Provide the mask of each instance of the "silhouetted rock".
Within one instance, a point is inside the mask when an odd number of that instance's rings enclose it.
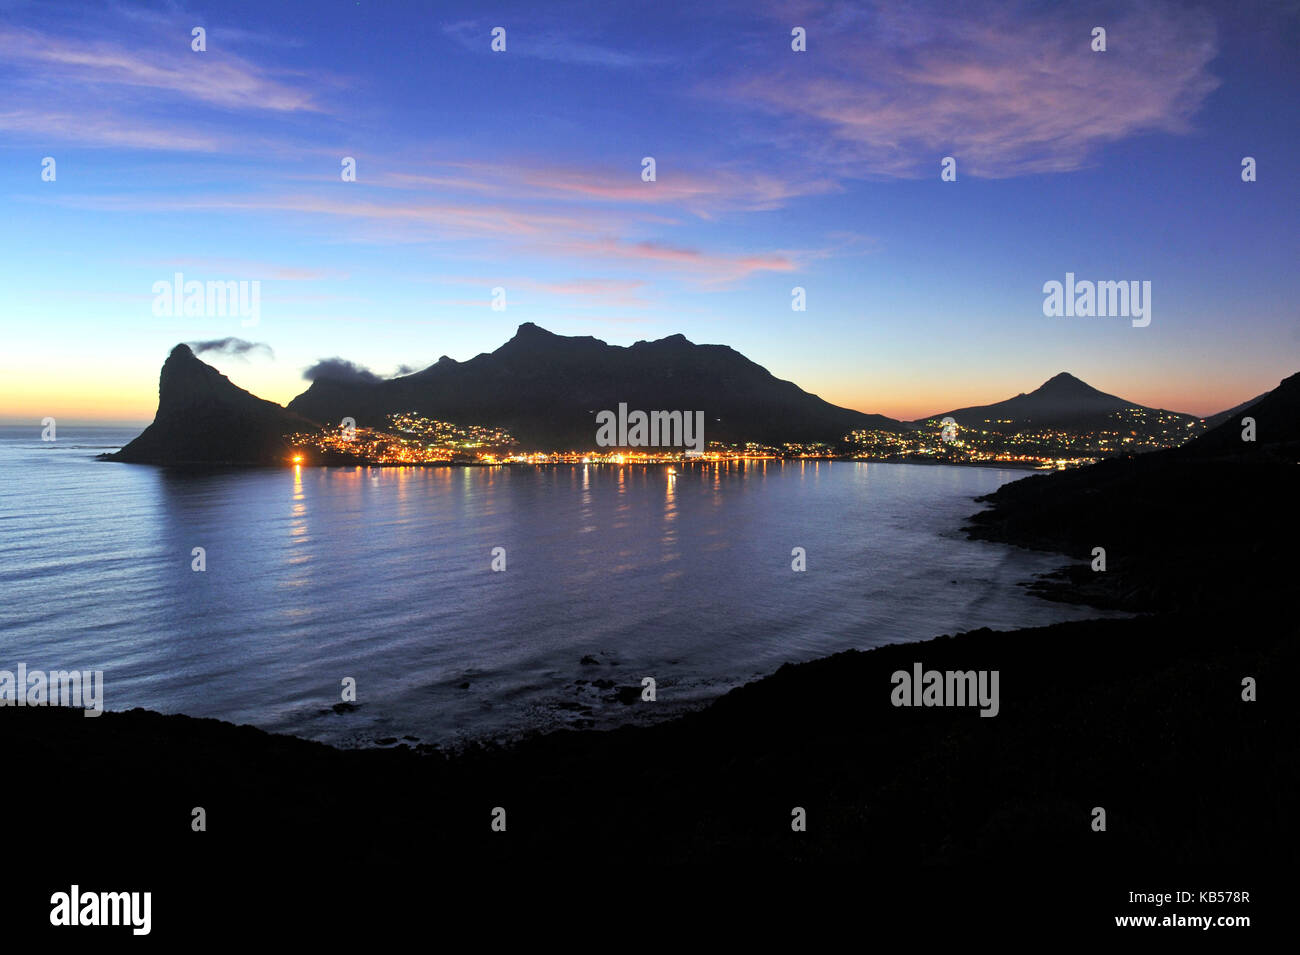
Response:
[[[162,367],[159,384],[159,404],[153,423],[119,452],[105,457],[116,461],[173,465],[273,465],[289,463],[293,452],[284,436],[297,431],[315,431],[317,426],[274,403],[259,398],[234,385],[216,369],[195,357],[188,345],[177,344]]]

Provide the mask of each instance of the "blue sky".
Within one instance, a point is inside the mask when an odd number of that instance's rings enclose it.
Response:
[[[305,388],[304,369],[338,355],[384,374],[495,349],[524,321],[621,345],[680,332],[695,342],[728,343],[780,376],[841,405],[908,418],[1028,391],[1062,369],[1138,402],[1206,415],[1261,392],[1298,368],[1297,295],[1300,5],[1290,2],[1211,6],[1163,1],[1119,4],[893,3],[531,3],[275,2],[83,4],[0,1],[0,194],[6,227],[0,234],[0,421],[148,421],[156,401],[157,368],[175,342],[238,337],[269,346],[246,356],[204,355],[243,388],[284,403]],[[1044,317],[1042,285],[1070,271],[1080,278],[1152,282],[1152,320]],[[261,281],[260,318],[155,316],[152,285],[180,271],[189,281]],[[1241,157],[1257,159],[1258,182],[1241,182]],[[939,180],[942,157],[957,159],[957,182]],[[1092,27],[1107,28],[1107,52],[1090,50]],[[792,287],[807,289],[807,312],[791,311]],[[357,182],[341,180],[342,157],[356,158]],[[791,50],[792,27],[807,30],[807,52]],[[642,181],[642,157],[656,158],[656,182]],[[495,26],[506,28],[506,51],[490,49]],[[191,50],[194,26],[206,29],[206,51]],[[55,158],[57,179],[42,181],[43,158]],[[506,310],[491,309],[493,288],[506,289]]]

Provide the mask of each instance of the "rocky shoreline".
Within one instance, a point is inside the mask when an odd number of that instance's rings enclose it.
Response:
[[[1156,880],[1206,866],[1221,881],[1256,884],[1263,864],[1284,863],[1294,844],[1293,812],[1280,794],[1295,790],[1296,738],[1284,725],[1280,687],[1298,663],[1287,631],[1259,620],[1163,615],[1123,620],[1085,621],[1010,632],[981,631],[784,666],[771,676],[734,690],[705,709],[662,724],[605,731],[561,731],[506,747],[479,747],[451,756],[406,748],[343,750],[228,723],[135,710],[85,720],[76,711],[32,708],[0,710],[0,741],[13,766],[73,766],[89,787],[25,790],[10,798],[10,815],[45,833],[69,818],[109,857],[129,859],[134,878],[146,881],[165,871],[245,873],[266,847],[311,868],[344,853],[351,871],[385,872],[394,850],[461,871],[581,872],[595,860],[644,859],[653,867],[802,868],[810,864],[994,876],[1026,893],[1045,872],[1072,883],[1090,873],[1111,872],[1093,890],[1117,894],[1141,873]],[[890,705],[891,674],[918,664],[938,670],[999,670],[1002,702],[994,720],[963,707],[901,708]],[[1263,689],[1257,702],[1243,702],[1241,680],[1250,675]],[[1097,805],[1108,811],[1107,832],[1089,828]],[[192,809],[206,811],[207,832],[191,832]],[[795,806],[806,811],[807,832],[790,829]],[[506,810],[507,832],[490,828],[495,808]]]

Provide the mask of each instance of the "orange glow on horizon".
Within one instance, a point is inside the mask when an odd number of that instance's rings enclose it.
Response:
[[[910,421],[960,408],[994,403],[1034,389],[1060,370],[1068,370],[1098,389],[1147,406],[1202,416],[1223,411],[1275,387],[1288,370],[1253,377],[1204,375],[1200,370],[1175,371],[1153,379],[1123,383],[1125,372],[1112,372],[1120,384],[1091,369],[1063,367],[1069,363],[1057,361],[1031,372],[1002,373],[992,368],[972,368],[939,380],[897,368],[874,373],[867,379],[844,379],[831,374],[818,381],[817,370],[790,378],[800,387],[838,406]],[[143,427],[153,420],[157,405],[158,363],[155,358],[127,355],[118,364],[66,361],[56,354],[37,354],[22,362],[0,360],[0,420],[7,424],[37,423],[47,415],[66,421]],[[283,405],[304,389],[296,376],[280,378],[270,369],[230,367],[233,383],[257,396]]]

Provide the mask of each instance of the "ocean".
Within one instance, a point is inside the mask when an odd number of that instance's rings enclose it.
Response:
[[[1019,585],[1064,558],[963,538],[961,524],[978,506],[973,499],[1026,472],[960,467],[844,462],[763,462],[726,466],[609,466],[219,470],[197,473],[95,460],[134,437],[136,430],[60,428],[56,442],[42,442],[36,425],[0,431],[0,670],[103,670],[105,709],[143,708],[227,720],[344,746],[429,743],[446,747],[566,727],[599,729],[672,716],[791,662],[981,627],[1017,628],[1105,614],[1037,599]],[[356,682],[356,706],[340,706],[345,679]],[[655,702],[640,699],[646,677],[655,680]],[[806,553],[806,571],[791,570],[796,546]],[[195,571],[195,548],[202,548],[206,570]]]

